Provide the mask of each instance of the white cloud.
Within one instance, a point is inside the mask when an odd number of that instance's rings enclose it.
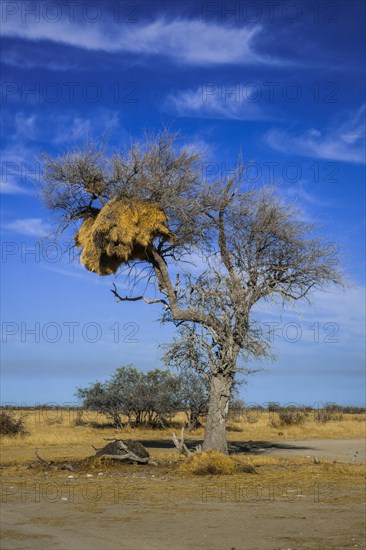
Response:
[[[282,197],[289,198],[291,204],[295,203],[298,208],[303,209],[309,205],[319,207],[335,207],[335,202],[328,197],[320,196],[315,192],[309,191],[312,187],[311,182],[301,179],[293,185],[288,185],[287,182],[281,181],[282,185],[280,189]],[[309,217],[307,221],[311,221]]]
[[[14,122],[15,130],[17,138],[22,137],[28,139],[26,140],[31,140],[35,139],[36,135],[36,118],[37,118],[35,114],[27,115],[23,112],[19,112],[15,114]]]
[[[250,120],[262,120],[268,118],[259,105],[253,101],[253,93],[242,88],[238,82],[232,86],[224,84],[219,84],[211,82],[205,82],[202,86],[195,90],[186,90],[180,91],[167,97],[165,104],[167,109],[181,116],[200,117],[219,119]]]
[[[36,25],[31,22],[21,22],[14,18],[9,18],[2,26],[3,36],[14,37],[35,41],[45,40],[90,50],[106,51],[112,53],[125,52],[134,54],[153,55],[159,55],[171,58],[178,62],[193,65],[205,65],[242,64],[262,62],[267,63],[279,63],[272,58],[261,56],[254,51],[253,40],[262,28],[258,26],[235,28],[225,27],[215,24],[208,24],[198,20],[178,19],[170,21],[163,18],[150,22],[127,26],[114,23],[112,19],[101,24],[97,23],[81,24],[77,22],[62,21],[54,22],[41,21]],[[13,57],[11,61],[14,65],[16,61]]]
[[[1,167],[0,192],[4,194],[34,194],[36,190],[35,184],[40,182],[42,177],[42,166],[38,154],[45,142],[72,146],[76,143],[83,142],[91,137],[104,135],[117,129],[119,138],[125,132],[119,123],[119,116],[117,112],[104,109],[96,109],[93,118],[85,118],[72,113],[64,114],[39,113],[35,114],[19,111],[5,121],[3,127],[11,144],[3,149],[1,157]]]
[[[72,144],[74,142],[83,141],[93,136],[100,136],[104,133],[116,129],[119,125],[119,115],[115,112],[105,110],[95,111],[93,118],[83,118],[79,116],[56,116],[52,117],[52,136],[49,137],[54,144],[66,143]]]
[[[293,155],[296,154],[302,156],[341,161],[360,164],[365,162],[365,139],[364,135],[365,129],[365,104],[356,113],[352,113],[347,120],[337,124],[333,123],[323,131],[313,128],[309,129],[301,135],[291,135],[289,132],[275,129],[270,130],[265,136],[265,140],[270,147],[275,150],[284,153]]]
[[[91,136],[100,135],[107,131],[114,130],[119,124],[119,117],[117,112],[112,111],[105,109],[95,109],[93,117],[91,118],[82,117],[74,113],[58,114],[46,113],[30,114],[26,115],[22,112],[16,113],[9,126],[9,135],[14,143],[20,144],[23,141],[28,144],[32,141],[51,142],[55,144],[66,143],[72,144],[76,141],[82,141],[87,139]]]
[[[317,291],[310,296],[311,303],[299,302],[293,308],[286,306],[282,309],[270,302],[262,301],[256,305],[255,311],[262,322],[271,322],[278,321],[284,324],[290,322],[297,322],[308,329],[308,333],[314,343],[314,329],[309,329],[315,323],[319,323],[319,329],[326,333],[325,324],[334,323],[338,328],[338,338],[343,346],[353,342],[354,348],[360,348],[364,345],[365,303],[365,287],[359,287],[349,288],[344,291],[339,289],[329,290],[325,292]]]
[[[68,71],[77,69],[80,70],[77,63],[73,63],[66,61],[59,61],[52,59],[40,59],[40,57],[33,56],[28,58],[25,57],[24,54],[15,50],[8,49],[3,52],[3,56],[2,60],[6,65],[13,66],[20,68],[23,68],[28,70],[40,67],[48,70],[55,71]]]
[[[17,182],[15,178],[8,176],[6,178],[3,176],[0,182],[0,193],[3,194],[31,194],[32,192],[31,190],[21,186]]]
[[[42,218],[24,218],[22,219],[17,219],[10,223],[4,224],[4,228],[15,232],[23,235],[35,237],[46,237],[51,231],[49,226],[43,222]]]
[[[329,206],[329,202],[323,201],[319,199],[316,195],[308,192],[304,187],[304,182],[300,181],[296,186],[291,186],[285,189],[285,194],[291,199],[296,200],[318,206]]]
[[[14,132],[19,136],[19,140],[16,140],[16,144],[4,148],[1,154],[1,169],[0,192],[3,194],[34,194],[34,182],[39,181],[40,173],[40,166],[38,162],[34,151],[22,144],[21,132]],[[13,123],[16,127],[16,115],[13,120]]]

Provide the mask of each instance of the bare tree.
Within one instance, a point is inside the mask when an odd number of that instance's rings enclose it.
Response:
[[[342,285],[342,277],[338,265],[337,246],[313,235],[315,228],[301,219],[295,210],[282,202],[273,188],[267,187],[246,191],[237,176],[210,183],[202,178],[200,156],[188,147],[178,147],[176,137],[165,131],[155,136],[147,136],[144,145],[136,143],[120,153],[108,156],[104,150],[87,144],[84,149],[73,151],[57,159],[44,157],[45,182],[43,192],[47,206],[61,215],[61,229],[95,214],[111,201],[143,201],[157,204],[167,217],[170,237],[158,235],[144,247],[144,253],[131,258],[123,270],[131,291],[140,289],[142,275],[147,277],[146,292],[136,295],[122,296],[115,285],[112,290],[117,302],[143,300],[148,303],[162,303],[164,321],[202,327],[205,345],[206,368],[210,370],[210,405],[205,430],[204,449],[212,448],[227,453],[226,424],[230,394],[235,377],[240,353],[260,357],[268,350],[253,321],[252,308],[262,299],[292,303],[309,297],[312,291],[326,288],[329,284]],[[187,262],[198,258],[199,268],[192,269]],[[153,295],[148,292],[149,285],[154,287]]]

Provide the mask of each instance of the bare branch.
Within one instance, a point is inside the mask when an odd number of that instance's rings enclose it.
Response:
[[[192,453],[188,448],[184,442],[184,427],[182,427],[181,432],[181,438],[179,441],[178,439],[174,432],[173,433],[172,439],[174,444],[177,448],[179,450],[180,454],[184,454],[186,457],[191,456]]]
[[[110,291],[115,295],[116,299],[117,302],[124,301],[138,301],[143,300],[145,303],[150,304],[161,303],[170,311],[170,307],[166,300],[162,299],[149,299],[143,296],[131,297],[122,297],[118,292],[115,283],[113,283],[114,289]]]
[[[68,463],[64,463],[61,465],[56,465],[55,466],[54,461],[47,461],[41,457],[38,453],[38,449],[36,449],[35,452],[36,458],[37,456],[37,461],[31,463],[29,466],[30,468],[35,463],[40,463],[45,466],[51,469],[56,470],[65,470],[74,471],[74,468]]]

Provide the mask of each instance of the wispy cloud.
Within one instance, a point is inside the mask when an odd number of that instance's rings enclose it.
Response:
[[[352,163],[365,163],[365,104],[355,113],[349,114],[347,120],[338,121],[333,123],[322,131],[316,128],[311,128],[299,135],[293,135],[289,132],[276,129],[272,129],[266,133],[265,138],[266,143],[273,149],[280,152],[288,154],[332,160],[342,161]]]
[[[355,287],[344,292],[337,290],[326,292],[315,292],[312,297],[312,304],[300,303],[296,305],[296,310],[285,307],[276,311],[271,303],[261,302],[255,308],[261,328],[273,344],[273,348],[278,358],[291,356],[296,364],[307,363],[307,370],[312,368],[319,373],[324,372],[334,376],[334,365],[330,363],[322,363],[319,359],[322,354],[330,359],[333,355],[342,362],[342,358],[348,362],[338,365],[345,374],[351,366],[358,372],[358,376],[364,379],[364,355],[365,351],[364,336],[365,314],[365,287]],[[291,369],[293,365],[285,367]]]
[[[72,115],[66,116],[58,116],[52,117],[53,121],[53,130],[51,140],[54,144],[71,143],[85,140],[92,136],[100,136],[106,132],[115,130],[119,125],[119,117],[116,112],[103,109],[94,113],[93,118],[86,118],[79,116]]]
[[[309,182],[305,180],[299,180],[296,184],[292,185],[282,185],[281,189],[286,197],[290,198],[290,201],[301,205],[320,207],[334,207],[336,206],[335,202],[328,198],[324,198],[324,196],[319,196],[318,192],[309,191],[313,186]]]
[[[77,62],[73,62],[69,60],[60,61],[45,58],[37,52],[37,55],[26,57],[24,56],[24,52],[17,51],[9,48],[3,50],[2,62],[7,65],[28,70],[36,68],[44,68],[51,71],[68,71],[77,69],[80,70]],[[44,50],[41,54],[45,54]]]
[[[31,194],[32,192],[31,190],[19,185],[15,178],[11,176],[6,176],[8,177],[3,176],[0,181],[0,193],[3,194]]]
[[[294,308],[289,305],[277,309],[273,307],[273,303],[268,301],[262,301],[257,304],[254,309],[262,318],[267,318],[271,321],[276,320],[288,321],[292,320],[310,324],[315,321],[320,323],[333,322],[341,324],[344,330],[350,335],[357,335],[361,336],[364,332],[365,310],[365,298],[366,288],[362,286],[345,289],[347,290],[333,289],[328,289],[328,291],[315,291],[310,296],[311,304],[304,301],[297,303]],[[362,341],[358,342],[362,345]]]
[[[34,150],[23,144],[19,133],[19,140],[14,144],[4,148],[1,154],[1,168],[0,191],[3,194],[33,194],[35,190],[34,185],[36,181],[39,181],[40,175],[40,166],[36,159]],[[16,115],[12,123],[16,126]],[[5,125],[3,125],[4,129],[5,134]]]
[[[66,144],[71,146],[76,143],[83,142],[93,136],[101,136],[108,132],[112,132],[118,128],[119,138],[126,131],[120,125],[118,112],[102,108],[95,109],[93,118],[82,117],[76,112],[57,114],[46,112],[33,112],[26,113],[19,111],[12,116],[3,119],[3,132],[8,141],[8,145],[3,149],[1,157],[1,169],[0,190],[1,194],[33,194],[36,190],[35,185],[41,181],[42,175],[42,166],[39,160],[39,152],[44,148],[44,144],[52,143],[57,146]]]
[[[4,225],[3,227],[8,230],[13,231],[20,234],[33,237],[46,237],[50,232],[50,227],[40,218],[25,218],[21,219],[17,219]]]
[[[58,144],[67,143],[71,144],[76,141],[84,140],[94,135],[99,136],[105,132],[113,130],[119,126],[119,116],[117,112],[102,108],[96,108],[92,118],[81,116],[76,112],[72,112],[59,114],[36,112],[26,114],[22,111],[17,112],[11,119],[7,121],[8,138],[19,146],[19,144],[24,142],[28,148],[29,143],[36,141]]]
[[[170,58],[177,62],[190,65],[209,65],[267,63],[283,63],[270,56],[261,55],[255,51],[254,42],[261,29],[260,25],[248,27],[227,27],[213,23],[208,24],[198,20],[182,19],[169,20],[165,18],[159,18],[154,21],[126,26],[117,25],[113,20],[90,24],[66,21],[53,22],[41,21],[37,24],[19,21],[10,17],[2,26],[3,37],[15,37],[27,40],[38,41],[45,40],[83,49],[103,51],[111,53],[125,52],[132,54],[154,56],[158,55]],[[12,56],[10,63],[16,63],[16,58]]]
[[[270,118],[257,103],[253,102],[253,97],[249,94],[246,98],[243,94],[239,84],[234,84],[233,86],[211,82],[205,82],[198,88],[194,90],[184,90],[168,96],[165,102],[165,108],[169,111],[179,116],[212,118],[217,119],[252,120],[262,120]]]
[[[16,142],[19,138],[23,138],[26,140],[34,140],[36,136],[36,120],[37,118],[35,114],[26,114],[23,112],[19,112],[15,114],[14,121],[14,127]]]

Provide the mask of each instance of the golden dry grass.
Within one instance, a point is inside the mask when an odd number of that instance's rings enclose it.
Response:
[[[304,424],[288,426],[280,426],[278,419],[278,414],[264,411],[248,411],[242,418],[237,421],[228,421],[228,440],[234,440],[240,438],[241,434],[245,434],[245,439],[252,440],[258,439],[263,440],[281,440],[288,439],[292,440],[321,439],[352,439],[363,438],[365,435],[365,430],[366,414],[344,414],[341,420],[332,420],[327,423],[320,423],[316,421],[316,411],[308,412]]]
[[[95,454],[92,445],[100,447],[105,444],[104,437],[119,437],[134,439],[144,442],[153,441],[171,442],[172,429],[153,429],[125,427],[122,431],[115,429],[108,424],[104,416],[91,412],[84,413],[85,426],[75,426],[74,422],[77,416],[77,410],[73,409],[50,410],[41,408],[37,410],[26,410],[14,412],[15,417],[23,416],[27,434],[23,436],[2,436],[1,441],[2,464],[23,464],[27,461],[34,459],[34,451],[37,447],[48,460],[67,458],[78,460]],[[237,422],[230,421],[228,425],[228,440],[232,442],[236,441],[261,440],[275,441],[317,439],[356,439],[364,437],[366,414],[344,415],[342,420],[320,424],[314,420],[314,416],[308,416],[305,423],[300,426],[291,426],[279,429],[272,425],[273,414],[262,412],[257,418],[251,417],[251,422],[245,417]],[[177,454],[157,445],[153,450],[153,456],[159,459],[177,461]],[[186,434],[186,442],[203,440],[204,428],[192,432]],[[184,413],[179,413],[174,420],[183,425],[186,419]],[[267,456],[260,460],[268,460]]]
[[[301,458],[249,454],[236,454],[229,457],[210,451],[187,459],[171,448],[165,448],[160,442],[171,442],[172,430],[126,428],[118,431],[108,426],[104,417],[95,413],[85,414],[86,426],[74,427],[77,410],[38,410],[16,411],[15,416],[24,415],[26,428],[30,433],[24,436],[2,437],[1,471],[3,479],[12,485],[22,483],[44,483],[51,478],[62,484],[68,484],[70,472],[61,470],[50,470],[40,465],[29,470],[28,464],[36,459],[33,451],[37,448],[44,459],[71,463],[75,469],[72,476],[76,486],[76,494],[89,479],[100,482],[106,497],[115,498],[115,490],[121,479],[128,478],[128,486],[137,490],[142,499],[152,501],[162,501],[169,495],[173,498],[201,498],[203,489],[207,489],[209,498],[222,498],[221,490],[224,486],[236,496],[238,487],[243,498],[259,492],[266,499],[266,490],[275,499],[303,498],[303,494],[313,499],[318,497],[325,502],[361,502],[364,498],[363,485],[365,480],[366,468],[364,464],[344,464],[321,459],[316,465],[311,457]],[[111,436],[136,439],[146,443],[154,460],[158,462],[158,467],[111,463],[107,461],[93,458],[95,452],[91,446],[101,447],[106,443],[102,438]],[[304,430],[313,438],[359,438],[363,436],[365,415],[344,415],[343,420],[321,426],[308,418],[306,423],[300,427],[289,427],[285,430],[288,437],[294,439],[295,433],[305,440]],[[284,439],[284,435],[278,436],[278,430],[270,425],[269,413],[263,413],[256,423],[248,423],[245,419],[235,424],[235,431],[228,432],[229,440],[245,441],[251,439]],[[203,435],[203,428],[186,435],[186,440],[201,440]],[[185,416],[181,414],[176,417],[176,422],[184,422]],[[212,482],[216,484],[212,495],[209,486]]]
[[[255,473],[255,468],[251,465],[235,460],[232,456],[228,456],[211,449],[199,454],[193,454],[180,464],[179,470],[184,473],[188,473],[201,476],[204,475],[232,475],[239,472]]]
[[[16,418],[23,414],[26,429],[29,433],[24,436],[2,436],[2,449],[32,449],[43,446],[52,447],[63,447],[72,446],[73,450],[100,442],[104,437],[116,435],[120,437],[142,440],[171,440],[172,429],[154,429],[126,427],[121,431],[115,429],[109,425],[104,415],[87,411],[83,416],[86,426],[75,427],[74,422],[77,416],[77,410],[73,409],[68,410],[64,409],[55,410],[42,408],[37,410],[26,410],[13,412]],[[365,431],[366,414],[348,414],[343,416],[342,420],[332,421],[322,424],[315,421],[314,414],[310,413],[304,424],[299,426],[277,427],[273,426],[272,421],[275,413],[262,412],[257,416],[245,417],[236,422],[228,421],[227,441],[266,440],[276,441],[280,440],[333,439],[355,439],[364,437]],[[202,439],[204,434],[204,427],[186,434],[186,440],[193,440]],[[183,425],[186,419],[184,413],[176,414],[174,421]]]

